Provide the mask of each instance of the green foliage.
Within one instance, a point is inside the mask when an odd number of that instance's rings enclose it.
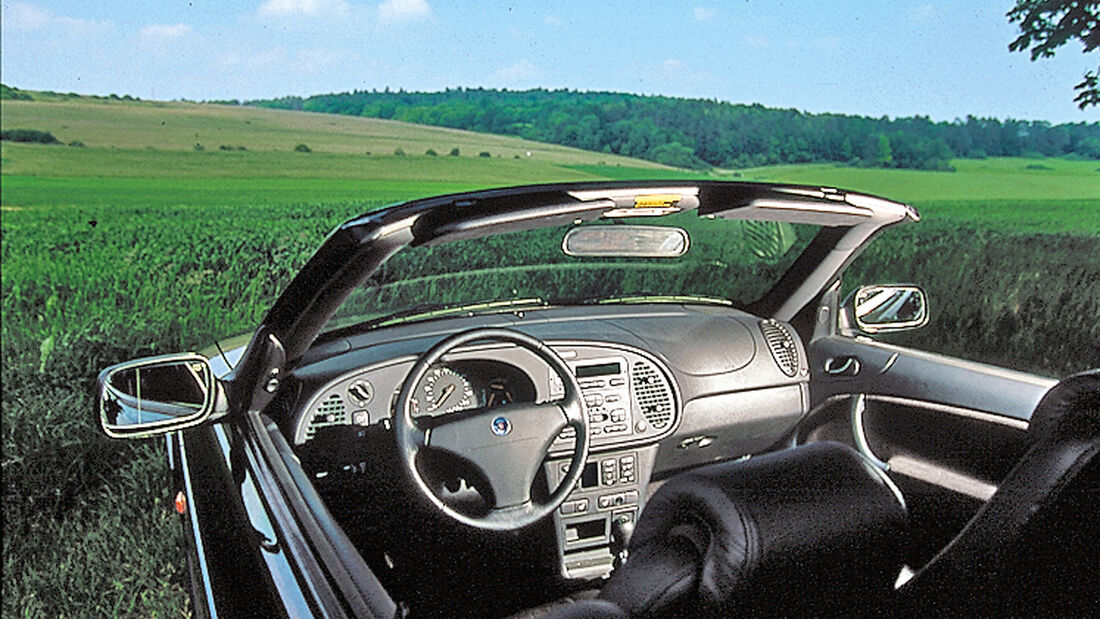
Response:
[[[245,151],[248,149],[240,144],[236,146],[223,144],[219,146],[219,150],[224,151]]]
[[[29,94],[3,84],[0,84],[0,100],[20,100],[29,101],[34,99]]]
[[[682,168],[695,169],[706,169],[710,167],[707,163],[698,158],[692,149],[674,141],[669,143],[656,146],[647,153],[647,159],[666,165]]]
[[[85,143],[79,140],[72,140],[74,141],[70,141],[68,145],[71,147],[85,147],[86,145]]]
[[[491,157],[491,153],[487,151],[482,151],[477,155],[480,157],[486,158]]]
[[[2,342],[4,522],[4,616],[129,616],[178,615],[187,603],[180,531],[166,492],[162,441],[134,443],[106,439],[95,424],[93,386],[96,373],[107,365],[136,356],[205,347],[215,339],[252,329],[271,302],[334,224],[368,207],[362,204],[179,207],[59,206],[5,211],[2,221]]]
[[[439,155],[438,154],[434,149],[430,148],[425,151],[425,155],[434,157]]]
[[[102,436],[93,418],[93,377],[108,364],[142,355],[203,348],[217,338],[250,331],[332,226],[377,204],[451,192],[523,183],[615,178],[714,178],[697,172],[619,167],[610,156],[538,157],[522,161],[468,157],[362,157],[364,147],[388,154],[395,143],[353,143],[343,152],[326,152],[344,136],[304,132],[299,126],[269,129],[271,146],[227,156],[193,150],[195,130],[234,143],[261,144],[255,123],[247,133],[214,133],[214,127],[187,125],[174,149],[144,150],[148,135],[132,137],[134,148],[99,148],[92,132],[112,109],[130,113],[142,105],[48,103],[82,121],[66,119],[24,126],[76,126],[89,148],[49,149],[9,142],[3,144],[0,322],[4,499],[3,616],[181,616],[188,612],[180,530],[165,491],[162,442],[114,442]],[[920,209],[924,220],[878,240],[853,278],[916,281],[929,289],[934,317],[919,345],[1053,375],[1095,364],[1100,219],[1095,216],[1100,180],[1095,163],[1045,159],[1042,173],[1024,170],[1025,160],[994,158],[954,161],[957,174],[805,164],[744,171],[744,177],[846,187],[910,201]],[[456,263],[455,274],[388,289],[395,300],[470,291],[465,256],[445,253],[449,245],[430,255]],[[621,263],[610,285],[599,269],[560,274],[542,282],[548,290],[579,282],[578,293],[614,285],[636,290],[646,287],[646,271]],[[503,295],[533,285],[519,268],[507,271],[492,259],[499,246],[471,243],[480,269],[502,269],[500,278],[482,278],[483,292]],[[751,281],[751,273],[700,265],[676,275],[686,289]],[[468,151],[516,152],[487,135],[468,142],[435,134],[419,142],[403,133],[391,139],[420,148],[451,138]],[[325,147],[306,158],[287,151],[288,135]],[[107,133],[121,134],[141,116],[127,115]],[[263,110],[218,108],[212,113],[263,115]],[[5,122],[18,113],[33,105],[4,106]],[[892,132],[888,134],[895,159],[905,150]],[[177,118],[191,118],[195,107],[180,105]],[[220,126],[242,116],[216,116]]]
[[[52,133],[45,131],[25,129],[0,130],[0,140],[25,143],[52,144],[63,144]]]
[[[403,148],[399,147],[394,150],[394,156],[405,156],[406,154]]]
[[[1045,122],[968,117],[950,122],[932,122],[928,117],[874,118],[833,114],[814,114],[705,100],[642,96],[616,93],[536,90],[522,91],[474,89],[455,89],[434,93],[356,91],[349,93],[245,102],[249,105],[381,118],[515,136],[538,141],[653,160],[688,162],[690,167],[746,167],[813,162],[847,163],[859,157],[860,165],[912,169],[949,170],[949,160],[981,151],[988,156],[1019,156],[1031,150],[1047,156],[1064,156],[1073,153],[1100,158],[1085,152],[1084,140],[1100,138],[1100,123],[1076,123],[1053,126]],[[888,138],[892,158],[878,151],[880,135]],[[871,153],[860,152],[870,141]],[[679,144],[674,150],[660,147]]]
[[[1056,49],[1073,39],[1081,40],[1085,54],[1100,46],[1100,4],[1094,0],[1017,0],[1016,5],[1006,14],[1011,23],[1020,22],[1020,34],[1009,46],[1010,51],[1024,51],[1030,49],[1031,60],[1053,56]],[[1086,71],[1084,79],[1074,87],[1079,92],[1075,100],[1081,109],[1100,104],[1100,68],[1096,71]]]
[[[915,281],[924,287],[929,296],[930,324],[919,330],[882,337],[892,343],[1055,377],[1094,367],[1100,338],[1100,236],[1008,233],[986,229],[972,219],[969,223],[928,221],[887,231],[845,272],[845,287],[850,289],[862,284]]]
[[[196,142],[194,145],[194,150],[199,151],[204,151],[205,147],[200,143]]]
[[[449,156],[457,157],[461,154],[459,148],[455,147],[449,152]]]
[[[296,152],[309,153],[313,151],[307,144],[300,143],[294,147],[294,151]]]

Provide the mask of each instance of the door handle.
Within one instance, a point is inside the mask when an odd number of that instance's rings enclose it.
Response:
[[[861,364],[858,358],[853,356],[845,356],[843,357],[832,357],[827,359],[824,364],[823,368],[826,373],[833,376],[854,376],[858,375],[861,369]]]

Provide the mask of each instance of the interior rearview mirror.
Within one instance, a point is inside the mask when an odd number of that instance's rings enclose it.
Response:
[[[923,290],[918,286],[905,284],[863,286],[853,292],[845,304],[847,311],[858,329],[867,333],[876,333],[907,330],[918,328],[926,324],[929,318],[926,296]]]
[[[136,438],[157,435],[197,425],[207,419],[214,409],[217,385],[207,358],[193,353],[183,353],[138,359],[107,368],[98,377],[98,399],[101,428],[110,436],[120,438]]]
[[[687,252],[690,243],[687,231],[680,228],[642,225],[599,225],[572,228],[565,235],[562,245],[563,252],[570,256],[597,257],[629,257],[676,258]]]

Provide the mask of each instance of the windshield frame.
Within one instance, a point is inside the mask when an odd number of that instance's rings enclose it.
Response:
[[[913,207],[881,198],[824,187],[710,180],[692,183],[663,181],[570,183],[494,189],[415,200],[366,213],[337,227],[292,281],[265,318],[253,343],[272,337],[281,345],[284,359],[293,362],[307,350],[346,298],[389,257],[405,246],[430,245],[515,231],[587,222],[606,217],[639,217],[669,210],[697,210],[700,216],[815,224],[825,226],[771,290],[752,307],[757,313],[787,320],[813,298],[866,241],[881,227],[920,218]]]

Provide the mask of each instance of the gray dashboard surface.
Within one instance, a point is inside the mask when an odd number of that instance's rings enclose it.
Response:
[[[579,348],[583,357],[602,347],[611,353],[617,350],[633,351],[653,358],[668,376],[677,395],[676,427],[680,425],[682,412],[706,417],[707,423],[684,423],[684,430],[720,432],[724,455],[731,457],[780,439],[808,408],[808,362],[802,343],[794,336],[792,346],[798,364],[794,377],[782,372],[761,329],[761,318],[732,308],[721,306],[650,303],[646,304],[560,307],[438,319],[383,328],[319,344],[307,353],[292,374],[302,385],[300,405],[347,375],[369,367],[405,365],[446,336],[469,329],[488,327],[515,329],[540,339],[558,349]],[[770,402],[766,396],[737,400],[715,396],[757,392],[761,394],[786,394]],[[690,449],[684,456],[665,459],[678,465],[690,465],[694,458]],[[538,385],[540,371],[525,364],[524,369]],[[742,405],[727,407],[734,402],[753,402],[752,411]],[[674,447],[680,440],[678,431],[666,443]],[[767,427],[774,436],[760,437],[761,427]],[[740,428],[746,431],[744,445],[737,438]],[[698,457],[714,458],[713,449]],[[774,416],[772,423],[760,424],[768,416]],[[775,391],[776,387],[789,387],[795,390]],[[394,388],[388,383],[380,392]]]

